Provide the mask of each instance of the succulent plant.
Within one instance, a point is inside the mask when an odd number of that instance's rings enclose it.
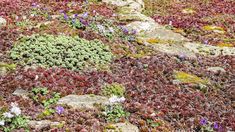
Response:
[[[116,83],[112,83],[114,84],[110,84],[103,87],[102,92],[103,95],[110,97],[113,95],[121,97],[122,96],[124,96],[125,88],[125,87],[120,84]]]
[[[17,61],[24,65],[29,65],[36,64],[42,66],[48,67],[52,67],[56,66],[59,67],[63,67],[74,70],[81,70],[85,67],[93,66],[96,68],[107,65],[111,62],[112,58],[112,54],[110,51],[108,46],[97,40],[90,41],[76,37],[72,37],[61,35],[55,36],[46,34],[44,35],[38,35],[26,36],[20,39],[10,51],[10,56],[12,59]]]

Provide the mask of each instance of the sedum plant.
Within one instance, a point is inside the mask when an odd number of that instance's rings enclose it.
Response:
[[[36,102],[40,103],[41,104],[45,107],[47,108],[51,105],[56,103],[60,98],[60,93],[55,92],[51,93],[49,92],[47,88],[46,88],[36,87],[38,88],[33,88],[32,90],[32,94],[30,95],[32,99]],[[51,96],[48,96],[49,95]]]
[[[124,96],[125,91],[125,87],[120,84],[116,83],[111,83],[113,84],[105,85],[102,89],[102,93],[105,97],[106,96],[110,97],[114,95],[115,96],[121,97]]]
[[[106,66],[111,62],[112,58],[112,54],[108,46],[97,40],[90,41],[77,37],[73,37],[62,35],[55,36],[46,34],[42,35],[35,35],[22,37],[15,45],[10,52],[10,57],[14,60],[18,61],[21,65],[33,65],[35,64],[40,66],[49,67],[63,67],[68,69],[77,70],[81,70],[86,67],[90,67],[101,68],[102,66]]]
[[[105,118],[108,122],[118,122],[121,118],[125,118],[129,116],[130,114],[129,112],[125,111],[122,105],[120,104],[117,104],[113,105],[107,105],[105,106],[103,114],[104,114]]]

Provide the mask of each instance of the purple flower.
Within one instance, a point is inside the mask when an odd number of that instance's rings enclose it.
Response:
[[[219,127],[218,123],[215,122],[213,126],[214,129],[219,129]]]
[[[72,19],[72,20],[73,25],[76,21],[75,19]]]
[[[132,35],[135,35],[137,32],[134,28],[132,31]]]
[[[80,22],[84,25],[87,26],[88,24],[88,22],[82,18],[80,18]]]
[[[88,16],[88,12],[85,12],[82,16],[83,18],[87,18]]]
[[[65,13],[64,10],[59,10],[60,13]]]
[[[186,57],[187,56],[183,53],[182,53],[178,55],[178,57],[181,61],[185,59]]]
[[[38,5],[36,3],[32,3],[32,6],[35,7]]]
[[[129,32],[127,28],[123,27],[122,26],[122,30],[124,34],[128,34]]]
[[[88,4],[88,0],[84,0],[86,4]]]
[[[77,18],[78,16],[78,14],[74,14],[74,18]]]
[[[205,39],[204,44],[208,45],[208,40],[206,40]]]
[[[62,114],[64,112],[64,108],[62,106],[58,106],[56,107],[56,111],[58,114]]]
[[[66,13],[64,13],[64,19],[67,20],[68,20],[68,17]]]
[[[206,125],[207,124],[207,120],[204,118],[203,117],[200,121],[201,126],[202,125]]]

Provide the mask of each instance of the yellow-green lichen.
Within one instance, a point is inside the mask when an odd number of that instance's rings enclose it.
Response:
[[[179,81],[181,83],[185,83],[200,84],[207,84],[210,82],[206,79],[207,80],[202,79],[199,77],[195,75],[186,73],[187,72],[178,71],[174,71],[174,75],[175,79]]]

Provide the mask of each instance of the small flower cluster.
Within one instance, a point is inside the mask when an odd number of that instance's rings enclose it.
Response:
[[[11,108],[9,112],[7,112],[3,113],[3,117],[6,118],[12,118],[16,116],[19,116],[21,113],[21,111],[19,107],[18,108],[18,104],[14,103],[11,103]],[[2,121],[0,121],[1,123],[0,124],[5,124],[1,122],[4,122],[4,120]]]
[[[27,130],[29,129],[28,126],[28,121],[27,117],[26,117],[22,115],[21,114],[21,110],[16,103],[11,103],[11,110],[10,108],[9,112],[6,112],[1,115],[0,116],[0,131],[3,131],[8,132],[13,131],[17,129],[23,129]]]
[[[64,108],[62,106],[58,106],[54,109],[56,109],[56,113],[58,114],[62,114],[64,112]]]
[[[67,13],[63,11],[59,11],[63,14],[63,19],[73,27],[78,28],[78,29],[83,28],[89,25],[89,24],[88,20],[87,20],[89,16],[88,12],[85,12],[84,15],[83,13],[81,17],[78,16],[78,14],[75,14],[71,17],[70,17],[66,14]]]
[[[222,127],[216,122],[213,123],[204,118],[203,117],[200,121],[201,128],[204,130],[209,130],[207,131],[212,130],[218,130]]]
[[[124,97],[113,96],[109,98],[109,102],[112,103],[122,103],[126,100],[125,99]]]

